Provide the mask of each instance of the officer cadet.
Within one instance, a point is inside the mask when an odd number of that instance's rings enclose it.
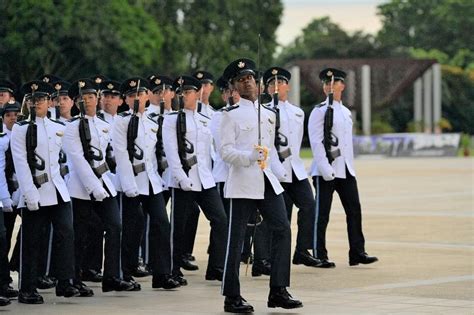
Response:
[[[75,101],[78,106],[83,106],[84,110],[79,117],[75,117],[68,125],[64,138],[64,148],[70,161],[71,171],[68,186],[72,199],[74,219],[76,272],[75,284],[79,289],[82,296],[93,296],[93,291],[81,282],[81,268],[83,260],[90,258],[85,256],[85,248],[89,242],[88,232],[90,223],[96,226],[97,222],[91,222],[91,214],[95,213],[100,220],[100,225],[105,229],[105,252],[104,275],[102,282],[102,292],[117,291],[131,291],[134,285],[121,279],[120,260],[120,247],[121,225],[119,208],[115,197],[117,193],[109,173],[109,169],[105,159],[106,151],[110,141],[111,128],[109,124],[96,116],[97,101],[97,93],[96,86],[92,80],[86,79],[80,79],[72,84],[68,92],[69,97]]]
[[[272,253],[272,267],[270,279],[270,292],[267,303],[268,307],[296,308],[302,307],[302,303],[291,296],[285,288],[289,286],[290,272],[290,260],[291,232],[282,194],[283,190],[272,169],[277,169],[279,161],[274,148],[275,122],[275,114],[270,110],[255,103],[258,97],[258,90],[255,79],[255,63],[249,59],[241,58],[230,63],[224,71],[224,75],[238,92],[241,98],[238,105],[230,107],[227,111],[223,111],[221,126],[219,150],[224,161],[229,164],[229,174],[225,188],[225,197],[231,198],[229,231],[227,243],[225,270],[221,293],[225,296],[224,307],[225,312],[233,312],[248,313],[253,312],[253,308],[241,295],[240,288],[239,273],[240,251],[242,246],[246,225],[252,212],[258,208],[273,234]]]
[[[316,193],[316,229],[315,234],[317,235],[315,247],[316,251],[315,257],[328,263],[328,256],[326,246],[326,233],[334,190],[338,193],[345,211],[350,250],[349,251],[349,265],[368,264],[378,261],[376,257],[368,256],[365,250],[365,242],[362,230],[361,209],[354,165],[352,134],[353,124],[350,110],[342,104],[342,96],[345,86],[345,72],[332,68],[327,68],[320,72],[319,77],[323,83],[323,89],[327,97],[325,101],[314,107],[310,115],[308,123],[308,132],[313,155],[313,162],[311,168],[311,176],[313,176],[313,183]],[[329,107],[333,112],[333,126],[331,130],[325,130],[325,117]],[[327,153],[323,141],[330,140],[327,137],[338,139],[338,143],[333,144]],[[327,158],[334,159],[331,163]]]
[[[12,82],[6,79],[0,79],[0,108],[4,107],[6,103],[13,99],[14,94],[16,87],[16,85]]]
[[[117,81],[113,80],[105,80],[100,83],[99,87],[101,92],[100,104],[101,110],[99,116],[102,116],[103,119],[112,125],[117,114],[118,107],[122,104],[122,100],[120,91],[120,87],[121,83]]]
[[[73,105],[73,100],[69,97],[68,93],[71,83],[62,79],[51,84],[55,90],[52,96],[53,105],[55,109],[55,119],[59,119],[61,122],[66,123],[72,118],[71,111]]]
[[[38,80],[40,80],[51,85],[53,85],[55,82],[62,81],[64,80],[60,77],[54,74],[45,74],[38,78]],[[57,119],[55,115],[56,115],[55,110],[55,106],[54,102],[50,102],[49,104],[48,113],[47,112],[48,118],[54,119]],[[51,100],[53,97],[54,96],[51,96]],[[52,95],[54,94],[53,92]]]
[[[299,208],[298,215],[298,229],[296,247],[293,258],[293,264],[303,264],[307,266],[320,267],[324,266],[321,262],[315,259],[307,250],[313,248],[314,230],[314,216],[315,202],[312,190],[309,182],[307,176],[304,163],[300,157],[300,151],[304,130],[304,112],[299,107],[295,106],[288,101],[288,93],[290,89],[289,82],[291,78],[291,73],[285,69],[280,67],[271,67],[264,72],[263,79],[267,88],[269,93],[273,95],[275,104],[274,109],[279,111],[279,115],[280,125],[276,141],[279,150],[278,155],[288,175],[281,183],[285,190],[284,197],[289,221],[291,221],[293,203]]]
[[[19,303],[36,304],[43,304],[43,299],[36,289],[38,255],[41,230],[45,228],[52,223],[54,230],[52,263],[58,283],[56,287],[56,295],[67,297],[78,296],[80,291],[71,284],[71,280],[74,276],[74,236],[70,198],[64,179],[60,176],[59,158],[65,127],[63,123],[47,118],[47,112],[50,101],[50,96],[55,90],[48,84],[40,80],[27,83],[22,87],[23,94],[31,94],[30,120],[14,124],[11,136],[11,147],[14,164],[21,194],[18,206],[21,210],[22,221],[21,240],[19,298]]]
[[[173,81],[170,77],[162,75],[152,75],[148,77],[150,86],[149,99],[149,105],[146,109],[147,114],[154,118],[158,117],[161,111],[161,105],[164,105],[163,113],[166,114],[172,112],[172,100],[175,94],[172,88]]]
[[[215,109],[210,105],[209,100],[210,96],[214,89],[214,81],[213,83],[214,78],[212,74],[206,71],[196,71],[192,76],[200,81],[201,85],[201,88],[197,107],[197,111],[202,113],[208,117],[212,119],[213,114],[215,113]]]
[[[148,214],[150,219],[150,230],[147,236],[150,246],[150,260],[153,273],[152,288],[174,289],[181,285],[171,277],[172,259],[170,241],[170,226],[162,194],[164,184],[158,172],[158,166],[156,157],[157,129],[157,123],[151,118],[145,114],[145,105],[148,100],[149,83],[144,78],[134,77],[124,81],[121,86],[121,92],[125,98],[125,102],[130,106],[130,111],[119,114],[114,124],[113,145],[117,163],[117,173],[122,191],[123,231],[123,270],[125,279],[132,279],[131,272],[136,269],[139,247],[144,225],[143,221],[144,213]]]
[[[10,304],[10,298],[18,297],[18,292],[12,288],[10,284],[12,280],[10,276],[10,270],[8,261],[7,240],[7,235],[3,211],[9,212],[13,211],[13,207],[11,199],[11,195],[8,188],[7,180],[5,175],[6,163],[6,153],[9,148],[9,138],[7,134],[3,132],[3,120],[0,129],[0,203],[1,207],[0,214],[0,306],[4,306]],[[8,102],[4,109],[10,105]]]
[[[190,76],[181,76],[175,80],[173,87],[178,95],[180,94],[182,108],[178,111],[165,116],[163,131],[164,146],[171,174],[171,179],[167,186],[172,187],[172,206],[171,215],[173,239],[173,250],[174,274],[180,274],[180,267],[184,267],[182,258],[185,253],[185,230],[188,226],[186,222],[188,213],[195,208],[195,204],[199,205],[211,225],[211,234],[209,252],[209,259],[205,279],[210,280],[222,280],[224,262],[225,240],[227,233],[227,218],[212,175],[211,166],[210,148],[212,139],[209,127],[210,119],[201,113],[196,112],[197,101],[201,85],[200,81]]]

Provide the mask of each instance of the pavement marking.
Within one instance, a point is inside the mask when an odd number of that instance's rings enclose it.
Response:
[[[338,292],[349,293],[356,292],[375,291],[388,289],[405,288],[421,286],[426,286],[438,284],[457,282],[470,281],[474,281],[474,275],[465,275],[463,276],[457,276],[436,278],[427,280],[420,280],[403,282],[397,283],[393,283],[355,288],[344,289],[332,291],[333,292]]]

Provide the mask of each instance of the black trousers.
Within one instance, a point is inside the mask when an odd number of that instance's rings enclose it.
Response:
[[[38,270],[38,263],[41,239],[38,237],[47,226],[52,223],[54,229],[51,264],[51,269],[58,280],[66,280],[74,278],[74,239],[73,216],[70,202],[63,202],[61,199],[57,205],[41,207],[39,210],[31,211],[26,208],[21,209],[22,220],[21,239],[20,262],[20,282],[19,287],[21,291],[28,291],[36,289],[36,285],[37,277],[43,275]]]
[[[317,235],[314,247],[316,249],[315,256],[321,259],[328,259],[328,254],[326,247],[326,233],[333,197],[334,190],[338,193],[346,215],[347,229],[350,249],[350,253],[357,254],[365,252],[365,241],[362,230],[361,206],[360,204],[356,178],[350,174],[346,167],[346,179],[337,178],[331,181],[326,181],[320,176],[313,176],[313,183],[316,193],[316,208],[315,219],[316,223],[315,234]]]
[[[87,243],[85,249],[85,257],[88,257],[88,259],[83,259],[81,266],[81,270],[92,270],[100,272],[102,269],[103,262],[104,242],[104,232],[105,228],[99,215],[94,211],[90,212],[90,216],[91,215],[87,233]],[[116,200],[117,204],[117,213],[119,213],[118,203]],[[115,199],[117,197],[112,197]]]
[[[6,230],[4,220],[4,216],[2,208],[0,208],[0,286],[10,283],[10,272],[8,260],[7,243]]]
[[[289,286],[290,280],[290,267],[291,233],[290,226],[287,216],[284,202],[282,194],[276,195],[269,181],[265,177],[265,188],[264,199],[259,200],[251,199],[231,199],[229,227],[225,265],[225,271],[222,286],[222,294],[226,296],[236,296],[240,295],[239,269],[240,261],[240,256],[243,240],[249,217],[253,212],[255,208],[259,209],[263,219],[267,221],[268,227],[273,234],[271,253],[271,259],[272,267],[270,279],[270,287],[285,287]]]
[[[85,260],[91,259],[87,255],[86,249],[89,244],[90,240],[88,233],[91,229],[90,225],[95,226],[100,223],[104,228],[105,234],[105,250],[104,273],[104,277],[109,278],[113,277],[120,278],[120,266],[121,234],[122,228],[119,209],[116,199],[109,197],[100,202],[89,200],[85,200],[73,198],[72,200],[74,219],[75,245],[76,273],[76,279],[81,279],[81,267]],[[93,221],[99,218],[99,222]],[[93,212],[96,216],[92,216]]]
[[[199,207],[195,202],[192,208],[191,206],[186,219],[185,227],[184,246],[184,252],[189,254],[193,253],[196,235],[198,226],[200,211]]]
[[[149,253],[149,260],[153,271],[153,275],[171,274],[171,265],[170,224],[166,210],[162,193],[157,194],[153,194],[150,186],[150,195],[142,195],[132,198],[127,197],[123,194],[121,195],[122,201],[122,222],[123,226],[122,247],[122,267],[125,279],[131,277],[132,272],[136,269],[139,250],[143,234],[144,218],[146,213],[149,217],[149,231],[148,235]]]
[[[6,230],[6,235],[7,255],[10,251],[11,247],[11,241],[13,237],[13,232],[15,224],[16,218],[19,217],[19,211],[15,206],[12,212],[4,212],[4,223]]]
[[[209,249],[209,254],[208,269],[219,268],[224,268],[225,241],[227,234],[227,219],[224,208],[216,187],[208,189],[204,189],[200,192],[186,191],[179,189],[172,189],[172,210],[171,214],[173,249],[173,268],[174,272],[179,271],[179,263],[186,249],[185,242],[188,212],[195,210],[196,204],[201,208],[206,218],[210,221],[211,229],[211,237]]]
[[[315,199],[308,179],[299,180],[292,171],[292,183],[282,183],[282,185],[285,190],[284,194],[283,194],[289,221],[291,222],[292,210],[294,204],[299,209],[297,221],[298,229],[296,245],[296,250],[301,251],[313,249],[314,239],[315,206]]]

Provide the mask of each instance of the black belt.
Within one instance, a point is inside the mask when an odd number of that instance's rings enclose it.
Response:
[[[196,157],[195,155],[185,160],[184,161],[186,165],[190,168],[196,164],[197,164],[198,160],[197,162],[197,155]]]
[[[290,156],[291,156],[292,152],[291,154],[291,150],[290,148],[286,148],[288,149],[278,152],[278,157],[279,155],[280,160],[284,160]]]
[[[7,181],[7,185],[10,192],[12,192],[16,191],[19,187],[18,181],[14,179],[8,179]]]
[[[339,148],[335,150],[330,152],[330,156],[331,155],[333,159],[335,159],[340,156],[341,156],[341,152]]]
[[[43,174],[35,176],[33,176],[33,181],[36,187],[38,187],[38,188],[43,184],[47,182],[48,182],[48,177],[47,173],[43,173]]]
[[[144,172],[146,168],[145,167],[145,163],[139,163],[141,164],[132,165],[133,167],[134,174],[136,177],[139,173]]]
[[[95,168],[92,168],[93,171],[95,175],[99,178],[101,178],[103,174],[109,170],[109,169],[106,163],[104,163],[99,166]]]
[[[169,167],[167,160],[163,158],[161,161],[158,161],[159,169],[164,170]]]

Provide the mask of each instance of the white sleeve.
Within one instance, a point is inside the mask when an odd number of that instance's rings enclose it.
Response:
[[[112,145],[117,165],[116,172],[119,177],[120,181],[122,187],[124,192],[129,191],[139,191],[136,183],[132,165],[131,161],[130,161],[127,149],[127,140],[128,120],[122,117],[118,116],[115,120],[113,125],[112,134]]]
[[[235,147],[236,136],[236,130],[238,127],[233,119],[231,118],[229,113],[224,111],[222,115],[222,121],[221,121],[219,134],[220,138],[220,142],[219,151],[223,160],[231,165],[247,167],[252,164],[250,160],[251,151],[244,150],[240,150]],[[225,130],[223,130],[223,126],[225,126]]]
[[[10,198],[10,194],[8,188],[5,171],[6,163],[6,157],[5,152],[7,151],[9,143],[8,137],[9,136],[5,135],[4,136],[0,138],[0,200],[7,198]]]

